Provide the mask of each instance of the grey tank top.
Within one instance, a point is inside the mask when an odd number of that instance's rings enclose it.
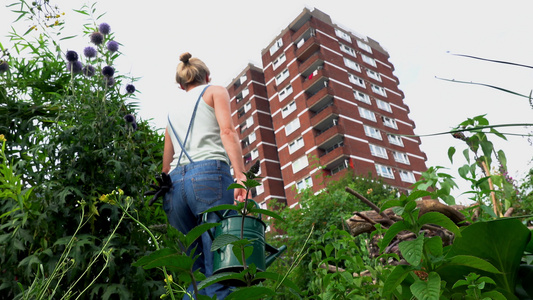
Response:
[[[205,160],[221,160],[229,164],[229,158],[223,146],[220,136],[220,128],[216,119],[214,108],[210,107],[202,98],[199,102],[195,118],[192,123],[190,132],[185,145],[185,150],[194,162]],[[183,143],[194,108],[200,94],[206,85],[200,85],[185,93],[181,94],[179,98],[169,105],[169,111],[168,116],[173,127]],[[171,127],[167,123],[167,130],[171,138],[174,150],[173,160],[171,163],[171,171],[177,166],[179,157],[181,152],[181,147],[175,136]],[[181,157],[180,166],[191,163],[184,153]]]

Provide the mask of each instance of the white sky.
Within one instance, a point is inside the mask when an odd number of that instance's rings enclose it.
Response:
[[[157,128],[165,127],[165,103],[176,98],[180,91],[174,82],[174,73],[180,53],[187,51],[200,58],[210,67],[214,84],[226,85],[241,72],[250,61],[261,68],[261,52],[305,7],[318,9],[331,16],[335,23],[376,40],[388,51],[407,104],[411,109],[410,117],[416,124],[415,134],[426,134],[447,131],[469,117],[486,114],[491,124],[520,123],[533,123],[533,110],[526,99],[481,86],[467,85],[440,80],[435,77],[484,83],[498,86],[528,95],[533,87],[533,70],[473,60],[448,54],[450,52],[533,65],[533,27],[531,23],[532,2],[528,0],[492,1],[470,1],[384,0],[378,1],[342,0],[196,1],[157,1],[150,5],[143,1],[114,0],[99,3],[96,7],[99,13],[108,12],[101,20],[110,24],[123,53],[117,64],[117,71],[141,78],[136,84],[140,106],[139,118],[150,119]],[[427,167],[437,165],[449,168],[448,172],[455,176],[463,191],[469,187],[455,173],[460,164],[451,165],[447,157],[447,148],[452,145],[463,151],[463,144],[448,135],[422,138],[421,148],[428,156]],[[505,151],[508,158],[511,176],[522,179],[524,171],[531,167],[532,149],[526,138],[510,137],[508,142],[499,142],[499,138],[491,137],[497,148]],[[66,12],[68,34],[81,34],[84,17],[72,11],[87,2],[79,0],[50,0]],[[0,7],[1,44],[8,45],[6,36],[16,16],[6,8]],[[88,39],[80,36],[66,46],[81,53]],[[16,25],[21,34],[27,27],[21,23]],[[528,129],[518,128],[512,132],[528,133]],[[462,162],[459,152],[455,159]],[[506,133],[512,129],[500,129]]]

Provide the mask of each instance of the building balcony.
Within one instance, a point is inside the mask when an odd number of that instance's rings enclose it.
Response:
[[[316,36],[311,36],[306,40],[301,40],[300,43],[302,44],[297,44],[296,57],[299,61],[305,61],[320,49],[320,45],[317,40]]]
[[[333,92],[330,87],[324,86],[319,91],[314,94],[309,93],[305,93],[307,94],[307,106],[311,111],[316,113],[319,110],[330,102],[333,101]]]
[[[316,131],[315,140],[315,144],[319,147],[321,147],[332,140],[336,138],[343,137],[345,133],[343,127],[338,125],[337,122],[332,122],[328,124],[329,126],[322,129],[317,129],[315,126],[315,133]]]
[[[320,165],[325,167],[325,168],[330,170],[334,168],[338,167],[338,165],[343,164],[346,159],[348,159],[348,153],[346,153],[346,147],[342,146],[338,147],[324,155],[319,158],[319,161]]]
[[[339,113],[338,108],[335,106],[333,101],[328,104],[328,105],[324,106],[321,110],[317,111],[311,118],[311,125],[315,128],[324,128],[328,127],[327,124],[336,125]]]
[[[300,63],[299,67],[299,71],[304,77],[308,77],[311,73],[319,67],[324,65],[324,59],[323,54],[319,51],[314,53],[310,56],[310,57]]]
[[[310,22],[306,22],[306,23],[299,27],[292,35],[292,42],[295,44],[297,44],[299,40],[300,40],[306,36],[309,35],[309,32],[312,28],[313,30],[312,23]]]
[[[308,76],[303,79],[303,83],[302,87],[304,91],[309,94],[314,94],[321,90],[322,89],[328,86],[329,78],[327,70],[323,69],[324,68],[319,68],[312,73]]]

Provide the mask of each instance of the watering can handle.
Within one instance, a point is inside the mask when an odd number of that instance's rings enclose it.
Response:
[[[227,212],[227,211],[223,214],[222,214],[218,211],[214,211],[215,214],[221,219],[223,219]],[[211,233],[211,229],[207,230],[207,231],[211,239],[214,241],[215,237],[214,238],[212,231]],[[207,213],[204,213],[202,219],[203,223],[207,223]]]

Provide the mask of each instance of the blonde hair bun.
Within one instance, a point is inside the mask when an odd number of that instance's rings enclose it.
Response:
[[[180,57],[180,61],[182,61],[184,63],[188,63],[190,58],[193,56],[188,52],[185,53],[181,54]]]

